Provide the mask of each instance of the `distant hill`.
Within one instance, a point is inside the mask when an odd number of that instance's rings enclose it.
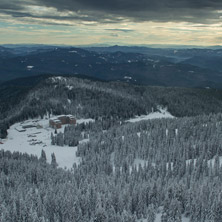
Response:
[[[217,72],[221,72],[222,70],[222,55],[220,51],[219,50],[220,54],[219,55],[211,56],[206,56],[202,55],[198,56],[195,56],[191,58],[187,59],[182,62],[184,64],[189,64],[203,68],[205,68],[217,71]]]
[[[178,117],[185,116],[194,116],[202,114],[219,113],[222,108],[222,91],[215,89],[200,89],[169,87],[152,87],[139,85],[135,85],[119,82],[105,82],[87,79],[88,78],[78,78],[69,76],[53,76],[41,75],[43,76],[28,77],[9,81],[0,85],[0,114],[1,112],[0,121],[8,119],[13,122],[17,120],[22,120],[27,118],[46,114],[48,112],[52,112],[56,114],[69,113],[87,118],[111,117],[123,119],[132,117],[136,115],[143,115],[151,112],[159,106],[167,107],[169,112],[173,115]]]

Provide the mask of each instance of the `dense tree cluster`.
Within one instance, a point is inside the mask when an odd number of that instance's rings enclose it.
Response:
[[[114,119],[104,118],[100,118],[94,122],[92,121],[86,122],[88,123],[83,123],[75,125],[68,125],[64,127],[64,132],[57,133],[56,129],[54,135],[52,132],[51,137],[51,144],[61,146],[65,145],[70,146],[77,146],[80,142],[84,140],[88,140],[90,138],[97,136],[97,134],[105,131],[111,128],[111,127],[121,125],[122,121],[115,121]]]
[[[214,115],[185,118],[153,120],[119,126],[113,125],[109,130],[103,130],[95,123],[88,125],[80,125],[75,128],[84,132],[95,127],[91,132],[99,132],[91,134],[89,143],[82,143],[78,145],[78,154],[82,159],[81,163],[70,171],[67,171],[57,168],[56,159],[52,153],[52,164],[46,164],[46,157],[43,150],[40,159],[24,154],[0,151],[1,192],[1,221],[51,221],[73,221],[112,222],[116,221],[125,222],[131,221],[135,222],[146,218],[148,222],[154,221],[156,214],[160,213],[163,222],[179,222],[183,216],[189,217],[191,222],[204,221],[221,222],[222,190],[221,186],[222,178],[222,167],[220,163],[220,156],[222,152],[220,135],[222,131],[222,114]],[[74,132],[71,126],[66,129],[64,135]]]
[[[104,175],[111,177],[119,175],[118,179],[115,178],[115,182],[121,184],[123,193],[128,186],[135,188],[140,187],[140,198],[145,198],[134,205],[137,210],[134,209],[131,213],[136,213],[138,218],[143,218],[149,216],[149,205],[155,206],[155,213],[161,205],[163,208],[163,221],[181,221],[181,215],[183,214],[190,217],[191,221],[205,221],[209,220],[216,221],[215,210],[211,207],[221,205],[221,199],[222,189],[220,185],[222,177],[221,170],[220,157],[222,154],[221,136],[222,128],[222,114],[217,115],[201,116],[188,118],[152,120],[131,124],[127,124],[121,127],[114,127],[108,131],[99,135],[95,138],[92,138],[88,144],[80,144],[78,148],[78,153],[82,158],[81,167],[85,168],[85,172],[92,171],[96,175]],[[155,196],[154,199],[148,199],[148,195]],[[131,198],[134,190],[132,190],[128,194]],[[209,197],[217,193],[217,197]],[[155,191],[151,190],[155,187]]]

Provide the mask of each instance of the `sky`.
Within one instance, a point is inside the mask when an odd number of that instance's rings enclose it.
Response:
[[[0,0],[0,44],[29,44],[33,43],[38,44],[80,45],[98,44],[121,45],[144,45],[159,44],[166,45],[170,44],[177,45],[198,45],[203,46],[218,45],[222,45],[222,0]]]

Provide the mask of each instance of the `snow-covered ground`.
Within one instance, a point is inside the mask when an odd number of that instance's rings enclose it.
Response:
[[[155,222],[161,222],[161,213],[157,213],[159,214],[156,214]],[[190,220],[190,219],[183,216],[182,217],[182,222],[189,222]],[[140,222],[150,222],[146,220],[148,219],[141,219],[137,221]]]
[[[2,140],[3,144],[0,144],[0,149],[8,150],[12,152],[17,151],[30,154],[36,155],[40,157],[42,149],[46,152],[47,160],[50,164],[51,160],[51,154],[55,152],[56,159],[59,167],[70,169],[74,163],[78,164],[81,160],[80,158],[76,156],[77,147],[71,147],[65,146],[63,147],[51,145],[51,133],[54,133],[54,129],[49,127],[49,119],[46,118],[42,119],[37,119],[29,120],[19,123],[12,125],[8,131],[8,136],[6,139]],[[92,119],[77,119],[77,124],[90,122],[95,120]],[[28,128],[24,131],[25,130],[21,127],[25,125],[37,125],[41,127],[36,127]],[[64,132],[64,125],[62,128],[57,130],[57,132]],[[88,138],[87,140],[79,141],[81,142],[88,142]],[[18,132],[22,130],[24,132]]]
[[[139,168],[140,165],[143,169],[148,163],[148,162],[149,161],[145,160],[139,158],[135,158],[137,159],[134,159],[133,166],[136,167],[137,171]],[[213,167],[214,167],[215,161],[215,157],[209,160],[208,161],[208,167],[212,166]],[[169,164],[171,164],[171,169],[173,169],[173,162],[169,163],[167,163],[166,168],[167,169],[169,168]],[[219,165],[222,166],[222,156],[219,156]],[[186,160],[186,164],[188,165],[191,161],[191,160]],[[157,165],[154,163],[152,163],[152,166],[154,167]],[[194,166],[196,163],[196,159],[193,160],[194,162]],[[131,166],[130,169],[130,173],[132,169],[132,168]],[[114,166],[114,162],[113,160],[113,164]]]
[[[208,161],[208,167],[212,166],[213,167],[214,167],[215,161],[216,156],[212,157],[214,158],[208,160],[207,163]],[[222,156],[219,156],[219,165],[222,166]],[[188,165],[192,160],[190,160],[186,160],[186,164]],[[194,159],[193,162],[194,160],[194,164],[196,164],[197,159]],[[172,166],[173,168],[173,163]]]
[[[154,112],[150,113],[147,115],[135,116],[137,117],[128,120],[125,122],[129,122],[133,123],[138,122],[144,120],[156,119],[165,118],[174,118],[174,116],[173,116],[168,112],[166,108],[161,108],[160,106],[159,111]]]
[[[148,161],[137,158],[135,159],[134,160],[133,167],[134,165],[137,169],[138,171],[139,167],[140,164],[143,169],[147,163],[148,165]]]

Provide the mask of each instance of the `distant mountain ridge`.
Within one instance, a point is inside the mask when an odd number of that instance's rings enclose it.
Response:
[[[165,86],[192,87],[199,87],[222,88],[222,77],[221,66],[222,50],[202,49],[163,49],[140,47],[114,46],[110,47],[96,47],[83,49],[51,46],[18,46],[14,48],[0,47],[0,82],[22,77],[50,74],[51,75],[72,75],[70,76],[82,75],[106,81],[119,81],[137,84]],[[204,57],[206,62],[201,62]]]

